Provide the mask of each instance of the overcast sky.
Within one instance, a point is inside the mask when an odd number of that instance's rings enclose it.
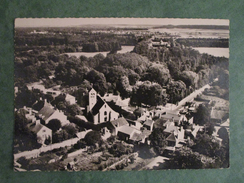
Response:
[[[18,18],[16,19],[15,20],[15,27],[59,27],[72,26],[93,25],[113,25],[124,24],[136,26],[137,25],[166,25],[170,24],[175,25],[225,25],[229,26],[229,20],[221,19],[170,19],[148,18]]]

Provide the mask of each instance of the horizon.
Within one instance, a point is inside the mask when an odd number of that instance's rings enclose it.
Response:
[[[157,26],[174,25],[172,26],[181,25],[201,25],[224,26],[229,26],[229,20],[225,19],[182,19],[176,18],[178,19],[172,18],[16,18],[15,21],[15,28],[21,28],[26,27],[30,28],[39,27],[71,27],[92,26],[90,25],[97,26],[131,26],[135,27],[146,26]]]

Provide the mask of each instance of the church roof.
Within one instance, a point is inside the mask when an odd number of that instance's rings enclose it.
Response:
[[[99,113],[99,111],[104,104],[105,104],[104,100],[102,100],[102,99],[98,94],[97,96],[97,102],[94,106],[91,111],[92,114],[95,115]]]

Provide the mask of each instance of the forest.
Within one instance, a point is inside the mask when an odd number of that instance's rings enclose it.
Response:
[[[120,94],[122,98],[131,98],[132,105],[138,105],[145,104],[151,106],[166,104],[167,102],[176,103],[194,90],[212,81],[220,75],[224,78],[228,78],[228,58],[222,57],[215,57],[207,54],[203,54],[172,39],[169,39],[170,47],[161,47],[156,49],[148,47],[148,35],[141,39],[137,39],[133,34],[123,35],[118,35],[107,33],[81,33],[78,35],[59,34],[36,35],[27,33],[22,31],[16,32],[15,53],[15,86],[19,87],[20,92],[27,83],[35,82],[41,79],[44,83],[45,87],[49,88],[56,85],[61,85],[62,89],[70,92],[80,102],[77,104],[82,105],[82,97],[87,88],[92,87],[102,95],[108,92],[116,94]],[[80,56],[80,58],[72,56],[70,57],[63,53],[67,51],[77,51],[80,45],[87,51],[96,51],[99,53],[93,57]],[[115,52],[124,44],[129,45],[135,45],[134,50],[130,53],[119,54]],[[111,51],[106,57],[98,52],[103,50]],[[167,95],[160,95],[161,89],[166,89]],[[75,42],[71,41],[78,37]],[[72,86],[73,90],[69,90]]]

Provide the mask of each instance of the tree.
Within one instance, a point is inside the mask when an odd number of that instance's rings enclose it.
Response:
[[[100,133],[97,131],[91,131],[86,134],[84,139],[87,144],[87,145],[91,146],[92,145],[96,145],[94,144],[99,143],[102,139]]]
[[[109,54],[101,63],[99,67],[101,68],[102,67],[105,65],[106,65],[109,67],[117,66],[121,66],[125,69],[130,69],[134,71],[139,75],[146,70],[149,64],[149,60],[145,57],[142,56],[135,53],[125,53],[123,54]]]
[[[152,64],[147,70],[146,73],[142,76],[141,80],[144,81],[148,80],[152,82],[156,82],[162,86],[166,85],[166,84],[168,81],[170,77],[169,71],[166,66],[165,66],[161,64],[154,64],[156,63]]]
[[[214,159],[200,154],[197,152],[193,152],[189,147],[183,146],[183,147],[176,151],[175,152],[173,155],[173,158],[172,156],[168,162],[167,160],[164,166],[166,166],[163,168],[174,169],[190,169],[209,168],[213,168],[214,166]]]
[[[170,102],[175,104],[181,100],[185,97],[186,90],[186,86],[184,82],[179,80],[180,81],[172,81],[168,83],[167,88],[167,93],[169,96],[169,98]]]
[[[31,132],[28,130],[27,123],[28,125],[28,120],[26,119],[25,114],[23,110],[20,110],[20,112],[15,112],[15,121],[14,126],[15,124],[14,128],[15,126],[15,133],[16,135],[23,134],[28,134]]]
[[[127,98],[129,95],[130,89],[129,80],[127,76],[122,76],[117,84],[117,89],[119,92],[122,98]]]
[[[131,104],[135,104],[136,105],[141,106],[141,103],[143,103],[147,105],[155,106],[160,105],[165,105],[167,102],[167,96],[164,96],[162,93],[162,88],[159,84],[155,83],[151,83],[150,81],[146,81],[142,82],[138,82],[132,89]]]
[[[130,152],[134,151],[132,149],[128,149],[122,142],[118,142],[114,144],[110,147],[112,148],[109,148],[109,152],[115,156],[115,157],[119,157],[123,155],[124,154],[128,154],[130,150]]]
[[[166,138],[165,137],[164,132],[162,128],[156,128],[156,130],[155,128],[151,134],[150,134],[149,138],[151,142],[151,144],[159,154],[163,154],[165,148],[167,144]]]
[[[229,144],[229,134],[226,128],[225,127],[221,127],[218,131],[217,133],[220,139],[221,137],[222,141],[222,144],[227,145],[225,144]]]
[[[201,134],[199,133],[194,140],[195,144],[196,145],[192,146],[193,151],[195,151],[199,152],[199,153],[207,156],[212,157],[216,156],[216,152],[220,149],[220,147],[219,143],[214,140],[214,137],[210,136],[207,134]]]
[[[95,70],[92,70],[87,74],[86,79],[92,83],[93,83],[93,88],[99,93],[103,96],[107,91],[106,79],[103,74]]]
[[[77,125],[73,123],[70,123],[66,125],[62,128],[69,134],[69,136],[72,138],[78,131],[78,126]]]
[[[53,143],[56,143],[64,141],[68,139],[69,139],[69,135],[66,130],[60,130],[62,131],[58,131],[54,133],[53,132],[52,139]]]
[[[83,113],[80,107],[76,104],[71,104],[73,105],[68,105],[67,108],[67,113],[72,116],[80,115],[84,114]]]
[[[198,76],[195,72],[191,71],[184,71],[180,74],[179,79],[180,80],[182,80],[186,85],[188,89],[190,86],[194,88],[197,87],[198,77]]]
[[[50,120],[48,124],[46,126],[52,130],[52,133],[54,133],[60,129],[61,128],[61,124],[60,120],[56,119],[51,119],[53,120]]]
[[[200,104],[198,107],[196,112],[194,116],[194,123],[203,126],[208,123],[210,122],[210,110],[208,105],[206,104]]]

